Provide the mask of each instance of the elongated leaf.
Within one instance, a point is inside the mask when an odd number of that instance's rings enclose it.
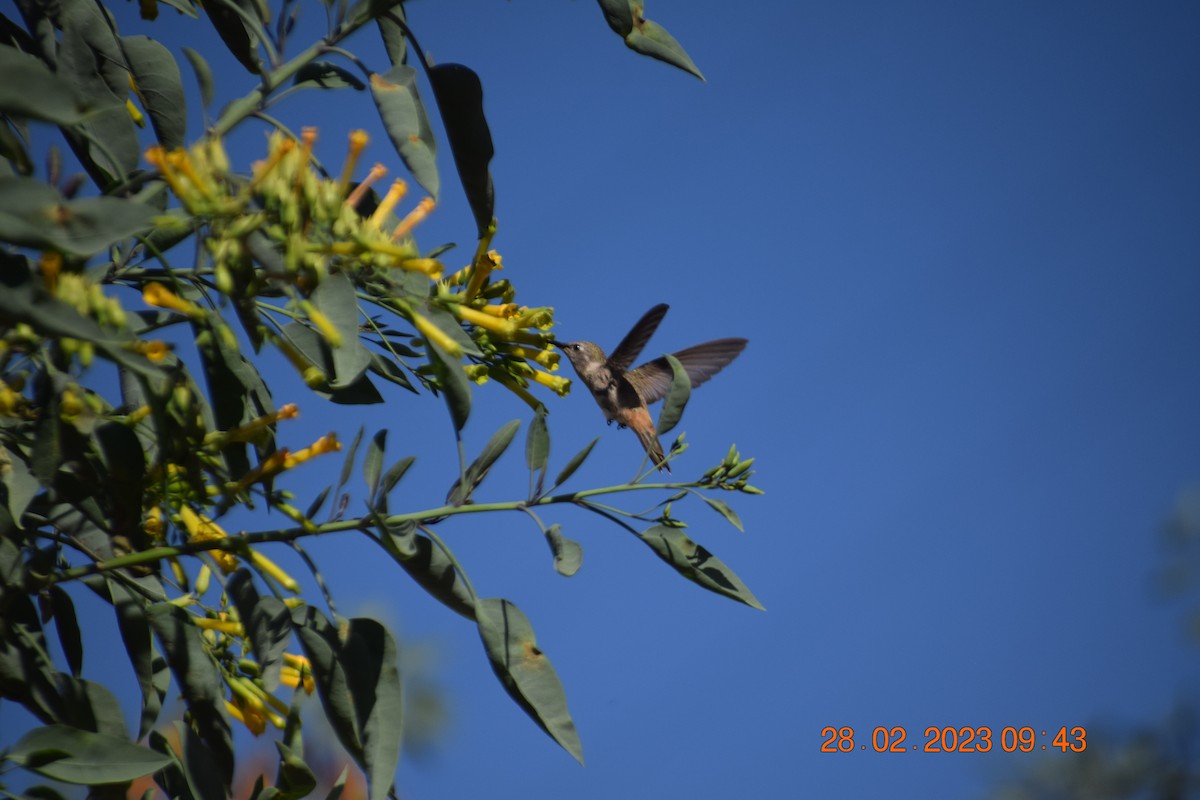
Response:
[[[699,495],[704,502],[720,514],[736,528],[739,532],[744,532],[744,528],[743,524],[735,510],[723,501],[703,495]]]
[[[438,379],[456,432],[465,426],[471,412],[471,385],[458,359],[454,358],[441,349],[436,343],[429,341],[427,345],[428,357]]]
[[[401,746],[401,723],[403,706],[399,673],[396,667],[396,645],[390,633],[377,621],[361,618],[352,619],[346,624],[344,637],[316,608],[304,607],[292,611],[293,624],[312,667],[318,690],[329,721],[342,744],[368,775],[370,800],[385,800],[389,793]]]
[[[546,414],[544,410],[536,412],[527,432],[526,447],[526,462],[531,473],[546,468],[549,456],[550,440],[546,419]]]
[[[281,800],[288,798],[301,798],[309,796],[316,787],[318,782],[316,777],[312,770],[305,761],[282,742],[277,740],[274,743],[280,755],[279,775],[277,785],[281,793]],[[254,800],[267,800],[262,795],[258,795]]]
[[[394,361],[390,356],[375,352],[371,352],[371,362],[368,368],[370,372],[415,394],[419,393],[411,382],[401,366]]]
[[[465,470],[466,485],[456,480],[448,495],[448,504],[459,505],[466,501],[486,477],[492,466],[509,446],[520,426],[520,420],[511,420],[495,433],[478,456]]]
[[[60,643],[72,674],[78,678],[82,670],[83,660],[83,649],[79,625],[73,602],[70,597],[59,585],[50,586],[49,596],[53,606],[54,620]]]
[[[92,112],[117,105],[109,98],[100,98],[78,95],[70,82],[54,73],[38,58],[24,53],[11,46],[0,46],[0,73],[5,77],[0,83],[0,112],[16,117],[42,120],[63,125],[78,123]]]
[[[0,156],[6,159],[14,172],[25,177],[33,173],[33,165],[22,139],[17,133],[12,122],[6,117],[0,116]]]
[[[107,585],[116,616],[118,628],[141,692],[141,710],[138,739],[144,738],[156,721],[169,685],[169,674],[166,663],[154,645],[143,602],[118,580],[108,580]]]
[[[171,762],[163,755],[120,738],[81,730],[63,725],[51,725],[33,729],[14,744],[7,756],[14,762],[48,778],[74,784],[97,785],[125,782],[152,773]]]
[[[599,440],[597,436],[586,446],[574,456],[560,472],[555,479],[554,485],[559,486],[572,476],[583,463]]]
[[[290,612],[282,601],[274,597],[261,597],[254,586],[251,571],[240,567],[226,584],[226,591],[235,603],[259,667],[264,689],[270,693],[278,688],[283,655],[291,636]]]
[[[656,554],[683,576],[704,588],[731,598],[760,610],[766,610],[733,571],[703,547],[692,540],[678,528],[656,525],[640,534],[642,540],[654,550]]]
[[[179,685],[197,733],[212,755],[218,776],[227,792],[232,782],[234,760],[231,729],[225,713],[223,695],[217,666],[207,651],[198,629],[188,621],[186,612],[167,603],[156,603],[148,609],[149,620],[161,645],[168,664]]]
[[[580,569],[582,558],[582,548],[577,542],[562,535],[560,524],[555,524],[545,530],[545,536],[555,560],[555,568],[562,575],[568,577],[572,576]]]
[[[91,256],[115,242],[149,230],[157,213],[155,209],[137,202],[111,197],[93,197],[67,201],[52,186],[33,178],[8,176],[0,178],[0,240],[41,249],[52,249],[83,257]]]
[[[340,335],[341,341],[339,346],[333,346],[322,336],[323,341],[331,359],[334,372],[330,385],[335,390],[347,387],[358,381],[370,363],[370,354],[358,337],[359,313],[353,285],[344,273],[336,273],[323,280],[310,297],[315,306],[329,319]]]
[[[419,184],[436,199],[439,191],[439,180],[436,162],[436,145],[430,123],[416,87],[416,70],[401,63],[382,75],[377,73],[370,76],[371,93],[389,137],[408,169]]]
[[[643,18],[635,21],[635,28],[624,39],[630,49],[672,65],[693,75],[704,81],[704,77],[690,57],[679,43],[658,23]]]
[[[416,526],[411,523],[387,526],[386,537],[381,541],[387,551],[414,581],[435,598],[452,610],[469,619],[475,619],[475,598],[466,582],[461,579],[447,554],[430,539],[416,531]]]
[[[388,496],[403,477],[415,461],[415,457],[409,455],[399,460],[384,473],[376,501],[376,505],[385,516],[388,512]]]
[[[407,60],[407,38],[400,23],[406,23],[406,12],[402,2],[396,2],[386,14],[376,17],[376,23],[390,62],[393,66],[405,64]]]
[[[671,431],[678,423],[682,416],[691,392],[691,382],[686,370],[675,356],[666,353],[664,357],[672,369],[672,382],[664,401],[657,425],[658,436],[662,436]]]
[[[307,64],[298,71],[293,82],[296,87],[331,89],[344,88],[348,87],[360,91],[366,89],[366,84],[354,74],[339,65],[323,61],[315,61]]]
[[[121,46],[131,70],[137,92],[147,112],[159,143],[168,150],[184,146],[186,131],[186,103],[179,67],[170,51],[159,42],[147,36],[127,36],[120,39]]]
[[[253,14],[239,14],[234,7],[236,0],[211,0],[204,4],[204,8],[223,42],[234,57],[252,74],[260,74],[262,66],[257,50],[257,42],[267,38],[260,22]],[[245,5],[252,8],[255,4],[249,3]]]
[[[361,425],[350,445],[346,450],[346,454],[340,474],[337,489],[338,492],[347,485],[353,470],[358,448],[361,443],[364,431]]]
[[[507,692],[530,717],[571,755],[583,765],[582,746],[566,705],[566,700],[562,685],[548,659],[537,644],[533,629],[524,614],[510,601],[497,598],[486,598],[476,602],[476,617],[481,638],[493,669]]]
[[[365,454],[363,468],[364,479],[368,489],[368,501],[372,505],[380,482],[384,453],[386,445],[387,429],[382,429],[373,436]]]
[[[212,72],[206,60],[194,49],[183,46],[182,51],[187,59],[196,77],[200,92],[202,105],[206,107],[211,105],[214,95],[214,82]]]
[[[478,74],[461,64],[440,64],[429,68],[428,74],[451,148],[459,176],[475,220],[479,238],[484,237],[494,217],[494,191],[489,165],[494,153],[493,141],[483,108],[483,93]]]
[[[155,783],[161,788],[167,797],[182,800],[196,800],[202,795],[199,791],[189,786],[183,763],[169,739],[158,730],[152,730],[147,736],[147,744],[151,749],[167,758],[169,763],[154,773]],[[179,732],[175,740],[182,741],[182,724],[177,722],[176,727]]]

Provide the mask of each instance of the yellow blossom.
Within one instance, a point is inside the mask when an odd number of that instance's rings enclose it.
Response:
[[[426,197],[400,222],[392,232],[391,239],[396,241],[410,234],[413,228],[424,220],[433,210],[436,206],[436,202],[430,197]]]
[[[359,158],[369,141],[369,135],[362,129],[356,129],[349,134],[349,151],[338,181],[339,195],[345,195],[356,168]]]
[[[184,505],[179,508],[179,518],[188,535],[189,541],[200,542],[228,538],[224,530],[212,520],[205,515],[194,511],[190,506]],[[238,567],[238,560],[233,554],[220,550],[212,550],[212,556],[225,574],[233,572]]]
[[[160,540],[164,538],[165,532],[165,526],[162,519],[162,509],[156,505],[147,510],[143,524],[143,529],[149,538],[153,540]]]
[[[558,370],[560,355],[557,351],[550,349],[533,350],[522,346],[513,346],[508,348],[508,352],[517,357],[532,361],[552,371]]]
[[[503,268],[501,255],[495,250],[491,250],[484,253],[477,252],[469,282],[465,291],[465,295],[468,300],[474,299],[492,272]],[[481,248],[486,246],[485,242],[480,242]]]
[[[310,670],[307,669],[302,671],[286,665],[281,667],[280,676],[281,683],[292,688],[303,688],[306,694],[311,695],[315,689],[315,681]]]
[[[305,461],[325,453],[339,451],[341,446],[334,432],[321,437],[309,447],[285,455],[283,469],[290,469]]]
[[[369,224],[376,229],[380,227],[382,223],[391,213],[394,208],[407,192],[407,182],[400,178],[395,178],[388,192],[376,208],[369,220]]]
[[[473,308],[459,304],[453,304],[449,306],[454,314],[461,319],[497,334],[503,338],[507,338],[517,331],[517,326],[513,321],[496,317],[479,311]]]
[[[245,632],[243,625],[239,622],[234,620],[209,618],[207,617],[194,617],[193,620],[195,626],[204,630],[212,630],[238,638],[244,638]]]
[[[363,181],[358,184],[344,202],[345,205],[351,208],[355,208],[369,190],[374,183],[387,174],[387,169],[383,164],[376,163],[372,167],[367,176]]]
[[[178,296],[163,284],[159,282],[149,282],[143,289],[143,300],[149,305],[179,312],[193,318],[203,317],[206,312],[194,303]]]
[[[266,724],[266,716],[256,709],[246,708],[239,704],[226,700],[225,707],[230,717],[240,722],[247,727],[254,736],[258,736],[265,732]]]
[[[565,396],[570,392],[571,380],[560,376],[554,376],[539,370],[534,370],[531,377],[537,382],[551,389],[560,396]]]
[[[52,251],[47,251],[42,253],[40,260],[40,266],[43,278],[47,289],[54,293],[58,282],[58,276],[64,263],[60,253]]]
[[[274,579],[285,589],[295,594],[300,592],[300,587],[296,580],[267,557],[255,549],[251,549],[247,555],[248,560],[264,574]]]
[[[463,354],[461,345],[429,320],[415,311],[410,312],[413,324],[425,339],[436,345],[453,358],[458,358]]]

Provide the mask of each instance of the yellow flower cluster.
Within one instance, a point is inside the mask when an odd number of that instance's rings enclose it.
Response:
[[[553,309],[522,306],[513,302],[515,291],[509,280],[492,280],[492,273],[502,268],[499,254],[488,250],[491,233],[482,240],[471,263],[444,280],[441,261],[421,255],[410,234],[434,210],[434,201],[427,196],[402,218],[394,215],[409,186],[397,178],[372,210],[367,201],[370,189],[386,175],[387,169],[377,163],[359,185],[351,184],[369,139],[363,130],[350,133],[347,157],[337,179],[324,177],[314,165],[315,128],[305,128],[299,140],[277,132],[270,138],[266,158],[254,164],[248,181],[232,174],[221,140],[209,137],[187,151],[151,147],[145,154],[190,213],[205,219],[209,230],[206,242],[217,289],[238,301],[260,296],[268,282],[290,298],[291,314],[306,321],[332,348],[343,346],[344,333],[307,298],[326,277],[337,272],[350,276],[360,299],[388,309],[408,320],[421,338],[455,359],[465,357],[461,336],[447,327],[447,317],[428,314],[425,304],[450,312],[477,345],[464,369],[476,383],[495,378],[535,407],[542,405],[525,390],[532,381],[562,395],[569,390],[570,380],[549,374],[557,369],[557,355],[552,349]],[[312,388],[326,384],[327,376],[285,339],[264,328],[262,335],[274,343]],[[170,292],[164,284],[148,284],[144,293],[146,302],[197,319],[207,311]],[[412,280],[400,285],[395,271],[420,274],[431,281],[428,296],[414,296]],[[262,258],[270,250],[276,257]],[[432,373],[420,372],[429,381]]]

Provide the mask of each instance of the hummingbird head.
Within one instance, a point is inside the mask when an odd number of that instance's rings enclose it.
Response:
[[[577,372],[590,365],[603,363],[608,359],[601,348],[594,343],[586,341],[577,341],[575,342],[560,342],[555,344],[569,359]]]

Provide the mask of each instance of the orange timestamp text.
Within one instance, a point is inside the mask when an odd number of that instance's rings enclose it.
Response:
[[[919,752],[926,753],[984,753],[993,751],[1029,753],[1056,749],[1062,752],[1083,752],[1086,748],[1086,729],[1081,726],[1061,726],[1057,729],[1041,729],[1030,726],[1004,726],[995,734],[988,726],[927,726],[919,740],[910,742],[907,728],[903,726],[877,726],[871,731],[868,741],[856,740],[855,728],[848,726],[826,726],[821,729],[821,753],[847,753],[857,751],[871,751],[879,753]]]

